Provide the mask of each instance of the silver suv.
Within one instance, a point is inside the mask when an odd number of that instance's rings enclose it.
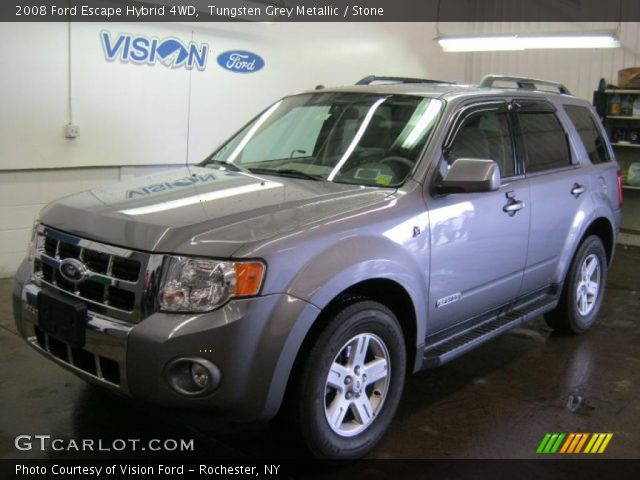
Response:
[[[592,327],[600,308],[621,218],[621,176],[606,135],[592,107],[556,83],[524,78],[489,76],[477,87],[414,79],[368,77],[353,87],[324,88],[283,98],[258,115],[200,164],[66,197],[47,206],[35,226],[29,254],[15,276],[14,311],[19,332],[36,351],[88,381],[141,400],[182,407],[206,407],[240,420],[284,418],[295,428],[315,457],[358,458],[372,449],[392,421],[408,374],[440,365],[542,314],[555,330],[578,334]]]

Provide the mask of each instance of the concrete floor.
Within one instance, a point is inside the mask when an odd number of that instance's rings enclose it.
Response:
[[[492,342],[439,369],[420,373],[408,380],[401,406],[388,433],[370,458],[536,458],[536,447],[546,432],[613,432],[614,436],[602,458],[640,458],[640,263],[640,248],[619,246],[611,269],[604,305],[596,326],[585,335],[573,337],[557,336],[539,319]],[[111,454],[88,454],[48,452],[17,452],[13,444],[15,436],[22,434],[47,434],[68,439],[88,438],[195,439],[196,456],[209,458],[288,457],[297,455],[297,451],[274,437],[267,426],[227,424],[202,413],[173,411],[124,399],[90,386],[32,351],[16,334],[11,311],[9,280],[1,280],[0,288],[0,458],[66,458],[91,457],[108,458]],[[149,456],[147,452],[136,452],[129,457]]]

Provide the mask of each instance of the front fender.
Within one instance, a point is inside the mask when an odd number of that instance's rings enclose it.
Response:
[[[426,305],[425,296],[428,291],[428,254],[421,260],[418,255],[422,250],[407,249],[385,237],[372,237],[351,237],[330,246],[311,259],[300,269],[287,288],[286,293],[309,302],[322,310],[343,291],[363,281],[375,279],[384,279],[396,282],[406,291],[411,299],[416,316],[416,338],[418,343],[425,338],[426,330],[424,319],[426,318]]]

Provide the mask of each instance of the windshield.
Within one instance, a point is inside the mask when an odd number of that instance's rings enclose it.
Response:
[[[436,99],[415,96],[325,92],[288,97],[279,101],[263,112],[204,161],[201,166],[318,180],[373,186],[398,186],[404,182],[417,162],[442,106],[442,102]]]

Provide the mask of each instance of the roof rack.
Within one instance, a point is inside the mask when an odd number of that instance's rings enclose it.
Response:
[[[499,75],[487,75],[481,79],[479,86],[482,87],[486,87],[490,88],[493,87],[495,82],[512,82],[516,84],[518,89],[534,91],[541,91],[537,86],[548,86],[557,89],[559,94],[571,95],[570,91],[561,83],[524,77]]]
[[[364,78],[358,81],[355,85],[368,85],[375,82],[381,82],[403,84],[420,84],[424,83],[433,84],[452,84],[455,82],[444,81],[429,79],[425,79],[405,77],[379,76],[372,75]]]

